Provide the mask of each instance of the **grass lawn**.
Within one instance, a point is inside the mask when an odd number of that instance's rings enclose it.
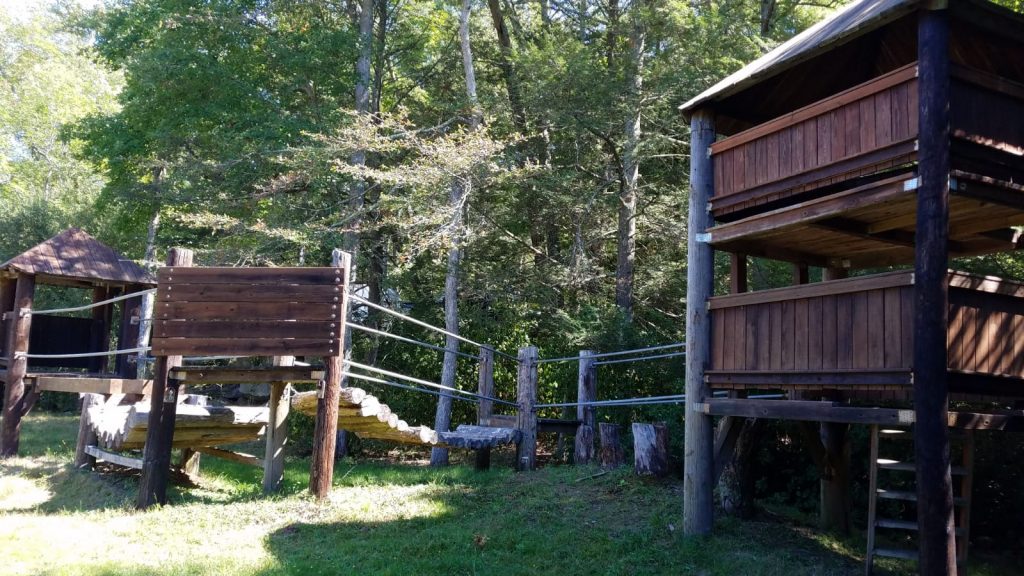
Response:
[[[308,461],[289,461],[285,489],[280,496],[265,498],[259,494],[260,470],[204,456],[201,485],[192,489],[173,489],[171,506],[140,513],[132,509],[137,483],[136,477],[80,471],[70,467],[77,425],[75,417],[35,415],[25,419],[21,458],[0,462],[0,574],[63,575],[238,575],[335,574],[372,575],[553,574],[856,575],[862,574],[863,538],[840,540],[776,516],[767,521],[719,521],[712,539],[688,539],[681,537],[681,482],[640,480],[626,469],[587,479],[595,469],[552,466],[533,473],[515,473],[503,468],[480,474],[463,464],[437,471],[417,462],[342,461],[338,465],[329,503],[317,504],[305,495]],[[1019,574],[1011,559],[979,559],[972,556],[972,574]],[[888,564],[899,573],[913,573],[913,564]]]

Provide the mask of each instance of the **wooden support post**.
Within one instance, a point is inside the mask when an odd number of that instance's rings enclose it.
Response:
[[[108,304],[100,306],[91,309],[90,351],[99,352],[105,352],[110,350],[110,325],[112,317],[113,306]],[[97,356],[89,359],[89,371],[95,373],[102,373],[107,372],[107,368],[110,358],[106,356]],[[104,286],[95,286],[93,290],[92,301],[94,303],[106,300],[116,295],[117,290]]]
[[[632,429],[634,444],[634,454],[635,470],[638,475],[653,475],[661,478],[668,474],[668,429],[664,423],[632,423]]]
[[[850,466],[851,450],[848,424],[825,422],[820,426],[820,441],[824,455],[824,465],[821,471],[819,520],[822,528],[844,534],[848,534],[850,530],[850,522],[849,513],[852,506],[852,499],[850,491]]]
[[[310,491],[319,501],[329,494],[333,478],[333,471],[341,381],[341,376],[343,369],[343,345],[335,354],[324,358],[325,369],[325,378],[320,387],[318,397],[309,485]],[[346,329],[351,256],[347,253],[335,251],[338,274],[342,275],[341,291],[337,305],[337,315],[339,319],[339,336],[343,339]]]
[[[345,284],[346,291],[351,283],[353,263],[351,259],[351,254],[344,252],[336,247],[332,252],[332,266],[338,268],[344,268],[347,272]],[[347,431],[343,429],[336,429],[335,438],[334,459],[339,460],[348,455],[349,448]],[[343,349],[343,357],[346,361],[351,360],[352,344],[352,333],[344,329],[342,333]],[[342,312],[343,322],[347,322],[350,310],[346,293],[345,307],[341,308]],[[348,387],[348,378],[342,377],[340,387]]]
[[[494,380],[493,376],[494,366],[494,350],[487,346],[481,346],[479,350],[478,377],[478,393],[481,397],[478,406],[478,426],[482,424],[493,415],[493,401],[485,397],[494,397]],[[490,461],[491,449],[488,447],[475,450],[475,469],[480,470],[486,470],[490,468]]]
[[[290,405],[287,396],[287,382],[271,382],[269,386],[269,416],[265,436],[265,453],[263,467],[264,471],[263,480],[263,493],[271,493],[277,491],[280,487],[283,479],[284,465],[284,449],[287,442],[288,432],[288,425],[287,421]],[[273,359],[274,366],[294,366],[294,356],[278,356]]]
[[[182,356],[157,356],[155,361],[147,431],[144,451],[142,472],[136,504],[138,508],[143,509],[157,503],[166,504],[166,491],[170,470],[172,445],[175,425],[177,398],[180,392],[179,382],[169,380],[170,369],[182,365]],[[169,267],[192,267],[194,254],[190,249],[174,248],[169,251],[166,262]]]
[[[947,421],[948,406],[947,349],[948,288],[947,281],[950,159],[950,112],[949,16],[945,1],[932,3],[919,13],[918,32],[919,106],[919,178],[915,246],[913,385],[915,417],[915,458],[917,478],[917,497],[919,560],[919,573],[939,576],[956,574],[954,515]]]
[[[600,423],[598,427],[600,443],[600,459],[602,468],[611,469],[621,467],[625,462],[625,456],[621,441],[621,426],[616,424],[604,423]]]
[[[188,448],[182,448],[179,466],[181,472],[193,480],[198,478],[200,470],[201,458],[201,453],[195,450]]]
[[[793,284],[798,285],[809,284],[809,268],[807,264],[799,263],[793,263],[792,268]]]
[[[703,377],[710,357],[711,327],[707,304],[713,290],[714,263],[713,250],[703,236],[713,223],[708,206],[714,189],[713,170],[710,148],[715,139],[714,115],[710,110],[702,109],[694,112],[691,118],[691,188],[689,202],[686,331],[687,354],[686,359],[685,388],[686,392],[683,511],[683,533],[689,536],[710,534],[713,523],[713,457],[714,439],[712,418],[696,409],[710,393]]]
[[[142,296],[136,296],[120,303],[121,311],[121,318],[118,336],[118,349],[128,349],[136,347],[144,323],[142,305]],[[141,376],[137,368],[136,355],[130,354],[121,354],[115,358],[115,373],[122,378],[136,378]],[[133,293],[145,290],[147,286],[134,284],[125,287],[126,293]]]
[[[585,402],[591,402],[596,400],[596,367],[593,356],[594,352],[590,350],[580,350],[579,355],[577,403],[578,401],[576,418],[581,421],[575,440],[574,453],[574,464],[588,464],[593,460],[595,452],[594,443],[594,431],[596,424],[596,408],[592,405],[581,404]]]
[[[103,404],[104,400],[104,396],[100,394],[90,393],[81,394],[81,414],[77,439],[74,464],[76,468],[92,468],[95,464],[95,457],[86,452],[86,447],[96,445],[97,437],[95,432],[89,421],[88,410],[92,407]]]
[[[534,407],[537,398],[538,356],[538,349],[534,345],[519,349],[518,358],[518,367],[517,390],[518,401],[517,428],[521,434],[521,439],[518,445],[516,469],[522,471],[533,470],[536,466],[536,452],[538,421]]]
[[[730,253],[730,293],[740,293],[747,292],[748,288],[747,272],[748,266],[747,255],[739,253]]]
[[[16,281],[14,302],[7,338],[8,362],[4,402],[0,427],[0,458],[15,457],[18,452],[22,418],[27,414],[38,395],[38,391],[26,391],[25,377],[28,369],[28,359],[23,355],[29,352],[30,331],[32,318],[30,314],[22,315],[22,312],[30,312],[33,307],[35,288],[35,279],[33,275],[19,274]]]
[[[822,280],[825,281],[844,279],[848,277],[848,270],[841,268],[824,268],[822,271]]]

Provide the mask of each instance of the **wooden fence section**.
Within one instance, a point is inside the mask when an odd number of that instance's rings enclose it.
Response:
[[[345,276],[340,268],[288,268],[266,269],[238,268],[183,268],[167,267],[158,271],[158,289],[152,343],[153,355],[296,355],[339,356],[342,349],[341,310]]]
[[[749,387],[884,388],[909,385],[913,354],[913,273],[896,272],[863,277],[716,297],[710,300],[713,346],[708,382],[723,387]],[[1024,378],[1024,285],[951,271],[949,279],[948,369],[955,372],[1002,378]],[[958,377],[960,392],[971,393],[972,382]],[[1012,384],[1002,392],[1017,390],[1024,393],[1024,385]]]
[[[843,92],[715,143],[712,147],[715,183],[712,210],[717,218],[742,210],[778,201],[810,189],[899,166],[915,160],[918,124],[917,64],[913,63]]]

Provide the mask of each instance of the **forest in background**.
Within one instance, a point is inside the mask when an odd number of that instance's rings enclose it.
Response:
[[[114,0],[88,10],[65,0],[24,19],[0,11],[0,259],[8,258],[69,226],[80,226],[132,259],[155,264],[172,245],[194,248],[200,265],[326,265],[335,246],[356,254],[356,276],[370,299],[513,354],[519,346],[537,345],[543,357],[574,355],[580,348],[604,351],[681,341],[684,333],[688,127],[676,107],[697,93],[821,18],[842,2],[830,0]],[[353,357],[407,374],[473,389],[477,383],[473,362],[442,363],[442,354],[358,335]],[[759,488],[813,510],[817,480],[810,461],[781,425],[766,432],[764,460],[776,467]],[[603,366],[598,378],[601,398],[671,394],[682,391],[682,360],[674,358],[644,364]],[[668,420],[679,452],[682,437],[678,406],[604,409],[598,417],[608,421]],[[574,401],[577,366],[563,363],[541,369],[541,401]],[[388,403],[420,424],[435,419],[434,397],[389,392]],[[998,255],[958,263],[962,268],[1024,279],[1022,259]],[[756,259],[749,278],[754,289],[789,283],[789,267]],[[442,345],[428,334],[369,313],[362,322]],[[515,366],[498,363],[498,394],[513,394]],[[468,421],[473,407],[457,404],[452,421]],[[1014,499],[999,491],[994,506]],[[1016,471],[999,485],[1013,486]],[[1020,0],[1002,2],[1021,10]]]

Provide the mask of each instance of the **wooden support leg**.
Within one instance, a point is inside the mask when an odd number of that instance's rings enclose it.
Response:
[[[288,427],[287,422],[290,407],[287,396],[287,383],[283,382],[270,383],[269,418],[265,436],[265,446],[263,486],[264,493],[272,493],[279,489],[283,480],[284,464],[284,449],[287,442]],[[288,356],[282,356],[274,358],[274,364],[278,366],[294,365],[294,357]]]
[[[716,438],[716,448],[720,445],[724,451],[731,440],[734,446],[731,457],[722,461],[720,471],[716,460],[716,471],[721,501],[722,508],[728,514],[741,518],[751,518],[755,511],[755,488],[757,479],[756,468],[756,452],[760,445],[762,421],[755,419],[735,419],[729,428],[720,431],[720,438]]]
[[[485,471],[490,468],[491,452],[490,448],[475,449],[475,469],[479,471]]]
[[[7,340],[8,362],[2,418],[0,422],[0,458],[15,457],[18,452],[22,419],[29,411],[37,394],[27,390],[25,378],[27,374],[28,360],[17,353],[28,353],[31,315],[21,316],[20,311],[33,308],[35,289],[35,276],[20,274],[16,282],[14,303],[8,323],[9,329]]]
[[[78,433],[76,445],[75,462],[75,468],[92,468],[95,464],[96,458],[86,452],[86,447],[96,445],[97,441],[97,436],[89,420],[88,412],[91,407],[102,405],[105,400],[104,396],[100,394],[87,393],[81,395],[81,413]]]
[[[181,390],[178,382],[169,380],[170,369],[181,365],[182,356],[157,356],[155,363],[148,424],[144,454],[142,472],[136,506],[142,510],[156,503],[166,504],[166,491],[170,469],[172,445],[175,425],[177,400]],[[193,254],[191,250],[176,248],[168,253],[167,265],[175,267],[187,267],[192,265]]]
[[[536,466],[537,427],[538,423],[537,416],[534,410],[537,394],[537,367],[538,351],[536,347],[531,346],[520,349],[518,356],[518,404],[517,427],[522,435],[518,447],[516,469],[522,471],[533,470]]]
[[[852,505],[850,490],[850,451],[849,426],[841,423],[822,423],[820,433],[821,444],[824,451],[825,466],[820,481],[820,524],[823,529],[830,530],[843,534],[848,534],[850,529],[849,513]]]

